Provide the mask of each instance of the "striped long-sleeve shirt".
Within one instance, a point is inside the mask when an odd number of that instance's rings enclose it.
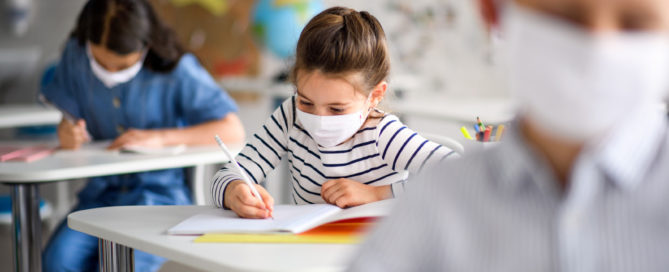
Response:
[[[333,179],[346,178],[373,186],[391,185],[393,196],[404,193],[404,185],[410,172],[418,172],[427,165],[435,163],[453,155],[453,151],[436,143],[427,140],[402,124],[395,115],[385,114],[374,122],[368,122],[349,140],[337,146],[329,148],[319,146],[303,128],[295,113],[295,98],[291,97],[284,102],[270,117],[246,145],[236,158],[241,167],[254,183],[261,183],[285,156],[288,160],[291,177],[293,201],[297,204],[325,203],[320,194],[322,184]],[[223,208],[225,191],[231,181],[242,179],[234,167],[226,165],[214,175],[211,190],[215,204]]]

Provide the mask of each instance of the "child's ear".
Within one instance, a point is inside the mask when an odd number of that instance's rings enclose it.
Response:
[[[371,96],[370,100],[371,100],[372,107],[376,107],[383,99],[387,90],[388,86],[388,84],[386,81],[382,81],[376,85],[372,91],[370,95]]]

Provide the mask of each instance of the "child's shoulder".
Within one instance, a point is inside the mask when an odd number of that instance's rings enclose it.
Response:
[[[374,109],[370,114],[368,120],[365,125],[365,127],[377,127],[378,130],[392,123],[402,123],[396,115],[389,113],[383,111],[378,109]]]
[[[271,117],[273,121],[279,123],[283,126],[288,128],[292,128],[296,121],[295,106],[295,96],[291,96],[286,99],[276,108]]]

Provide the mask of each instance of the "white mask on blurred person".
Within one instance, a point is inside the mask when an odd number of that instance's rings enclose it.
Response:
[[[114,72],[110,72],[100,65],[95,59],[91,51],[89,44],[87,42],[86,49],[87,55],[89,59],[89,63],[92,71],[97,78],[108,88],[112,88],[118,85],[129,81],[135,77],[140,71],[143,65],[144,60],[146,53],[142,53],[142,56],[138,62],[129,67],[125,69]]]
[[[524,118],[543,131],[569,141],[584,142],[605,134],[630,113],[650,107],[655,107],[664,97],[669,85],[669,37],[659,33],[629,33],[593,34],[555,18],[512,4],[508,6],[504,27],[510,84]]]

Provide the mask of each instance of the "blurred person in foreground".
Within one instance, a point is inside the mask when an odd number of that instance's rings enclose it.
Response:
[[[669,65],[669,0],[514,0],[502,1],[480,0],[486,20],[494,30],[498,13],[508,76],[519,111],[512,130],[500,146],[478,154],[469,154],[457,162],[437,167],[408,189],[403,203],[374,232],[362,247],[352,264],[350,271],[666,271],[669,267],[669,174],[669,142],[666,114],[657,108],[668,91]]]

